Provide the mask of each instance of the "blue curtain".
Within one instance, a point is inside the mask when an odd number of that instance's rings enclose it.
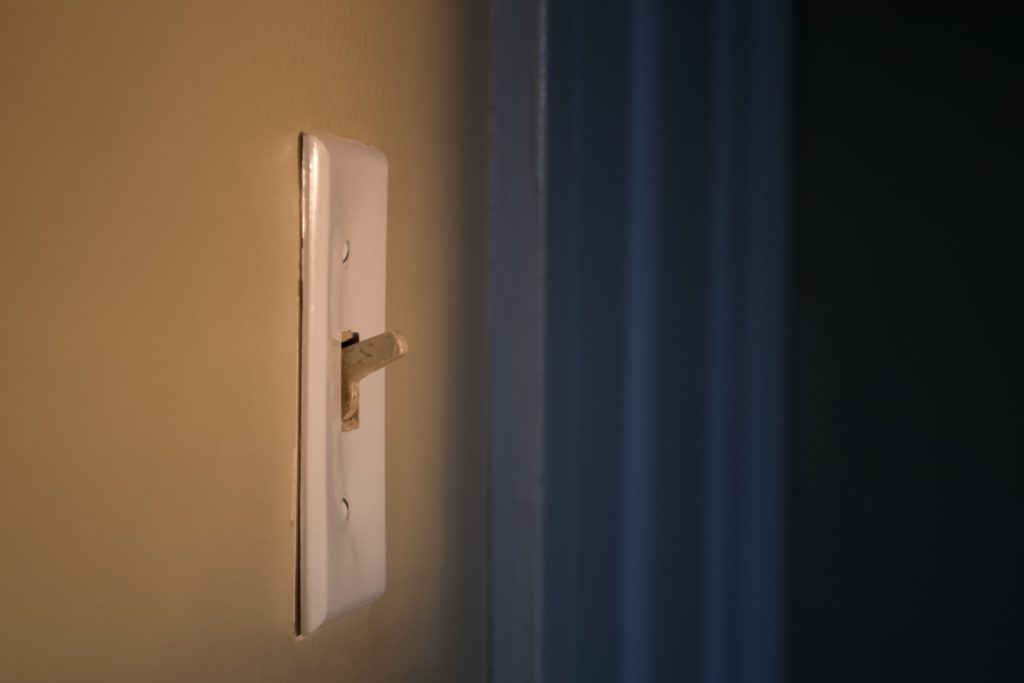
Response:
[[[548,6],[547,233],[543,662],[546,681],[779,681],[784,677],[788,283],[790,243],[791,13],[787,0],[593,2],[552,0]]]

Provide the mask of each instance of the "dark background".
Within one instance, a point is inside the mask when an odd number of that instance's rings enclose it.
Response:
[[[1009,12],[962,3],[933,3],[914,11],[855,3],[801,2],[797,13],[793,396],[789,587],[790,673],[794,681],[1000,680],[1016,668],[1021,642],[1019,532],[1020,426],[1019,318],[1021,201],[1021,93],[1020,24]]]
[[[1012,677],[1023,642],[1020,624],[1019,299],[1021,68],[1018,17],[1002,8],[775,0],[552,0],[547,6],[544,269],[542,669],[548,681],[673,681],[756,683],[854,681],[1001,681]]]

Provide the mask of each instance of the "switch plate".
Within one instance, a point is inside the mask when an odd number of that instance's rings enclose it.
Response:
[[[302,308],[299,506],[298,619],[301,634],[309,634],[326,622],[375,601],[385,590],[385,371],[378,371],[360,383],[360,427],[354,431],[341,432],[341,331],[358,331],[364,338],[385,331],[386,235],[388,163],[382,152],[363,144],[330,136],[303,134],[301,142]]]

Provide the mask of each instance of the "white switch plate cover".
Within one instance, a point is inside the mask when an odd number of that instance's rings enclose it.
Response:
[[[363,339],[385,331],[386,239],[388,163],[382,152],[361,143],[322,135],[303,134],[301,141],[302,308],[299,506],[298,620],[301,634],[309,634],[328,621],[375,601],[385,590],[385,370],[378,371],[360,382],[360,425],[357,430],[341,432],[341,331],[357,331]]]

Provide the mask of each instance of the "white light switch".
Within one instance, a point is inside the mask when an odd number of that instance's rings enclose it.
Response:
[[[327,136],[306,134],[302,135],[302,329],[299,503],[299,620],[301,633],[307,634],[334,618],[375,601],[385,590],[385,371],[374,372],[359,383],[359,428],[342,430],[341,343],[344,331],[357,331],[364,339],[385,331],[386,227],[388,162],[381,152],[363,144]]]

